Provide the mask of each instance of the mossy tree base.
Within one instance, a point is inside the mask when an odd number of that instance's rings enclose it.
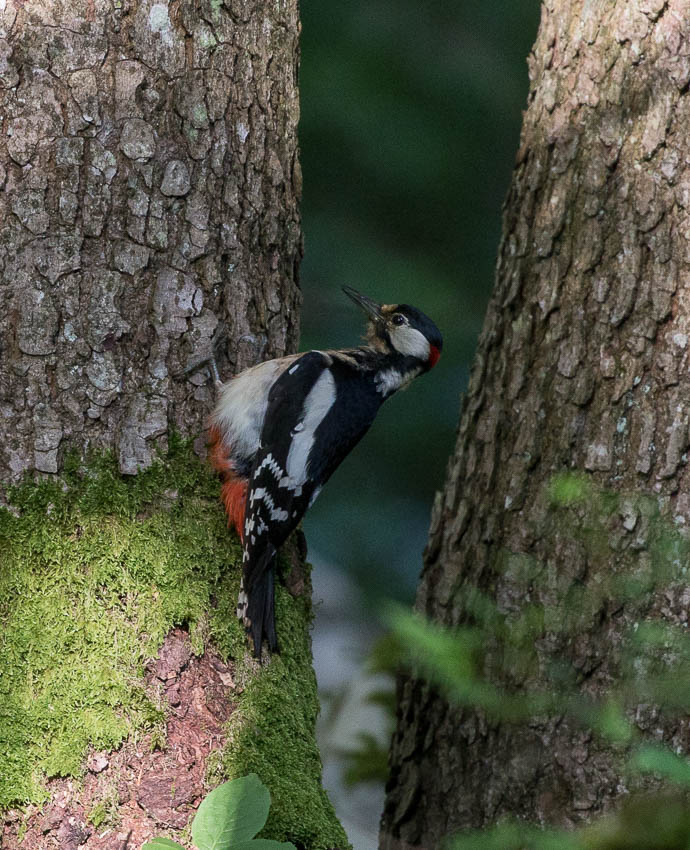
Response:
[[[32,846],[121,848],[131,829],[129,848],[157,833],[185,840],[185,826],[203,794],[222,779],[256,772],[272,792],[271,814],[263,835],[315,850],[348,846],[320,782],[321,766],[313,732],[318,708],[308,632],[311,615],[309,580],[296,554],[282,570],[294,572],[289,586],[306,590],[294,596],[280,585],[277,595],[277,617],[282,653],[261,666],[251,658],[234,610],[239,582],[240,545],[228,531],[217,498],[217,483],[187,446],[173,445],[168,457],[134,478],[120,478],[112,458],[94,459],[87,468],[69,465],[60,481],[26,483],[9,494],[10,509],[0,509],[0,659],[0,807],[7,813],[2,846],[8,848]]]

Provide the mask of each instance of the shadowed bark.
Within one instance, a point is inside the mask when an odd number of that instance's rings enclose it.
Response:
[[[563,593],[577,582],[590,587],[612,575],[633,574],[652,559],[654,511],[680,529],[690,524],[687,459],[690,386],[688,374],[689,305],[688,272],[690,112],[687,90],[690,79],[690,7],[684,0],[546,1],[534,50],[529,59],[530,91],[512,183],[506,202],[495,284],[461,414],[458,440],[444,490],[435,503],[417,609],[450,626],[470,621],[463,594],[472,586],[487,592],[510,622],[526,604],[562,605]],[[508,814],[543,823],[575,824],[607,809],[630,789],[619,760],[603,742],[562,716],[516,725],[497,723],[476,712],[451,707],[423,682],[404,677],[399,684],[398,721],[391,758],[391,773],[381,835],[381,848],[433,848],[454,829],[482,826]],[[683,586],[674,585],[644,606],[609,597],[577,634],[567,637],[545,628],[533,638],[539,665],[506,684],[515,688],[543,687],[550,664],[564,658],[577,672],[580,692],[596,697],[619,676],[621,635],[645,615],[656,614],[672,624],[688,624],[688,598]],[[567,528],[550,506],[548,487],[557,472],[583,471],[591,485],[621,495],[606,530],[605,557],[594,557],[586,542],[589,517],[584,509]],[[652,732],[678,752],[688,752],[688,720],[661,717],[650,706],[638,705],[629,712],[640,732]],[[525,555],[535,567],[527,585],[514,565]]]

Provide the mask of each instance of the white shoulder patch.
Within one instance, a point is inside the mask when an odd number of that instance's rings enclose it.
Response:
[[[308,480],[307,469],[309,454],[314,443],[315,432],[333,405],[336,399],[336,388],[332,372],[327,367],[321,374],[306,397],[303,408],[303,417],[298,426],[294,428],[286,465],[287,476],[293,482],[293,486],[301,486]]]
[[[310,353],[317,353],[321,355],[324,359],[327,366],[331,366],[333,362],[333,358],[329,352],[321,350],[312,349]]]

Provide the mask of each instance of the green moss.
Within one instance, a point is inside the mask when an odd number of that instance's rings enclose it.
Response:
[[[225,766],[228,777],[234,778],[254,771],[271,790],[270,818],[260,836],[292,841],[298,846],[329,848],[350,846],[339,823],[334,819],[331,805],[320,783],[321,763],[313,732],[319,708],[307,632],[311,616],[309,591],[299,600],[294,600],[281,588],[276,599],[278,633],[280,637],[281,654],[274,656],[259,676],[247,666],[242,672],[246,701],[243,711],[235,714],[231,720],[231,738],[236,743],[226,749]],[[300,614],[295,616],[294,605],[301,606]]]
[[[0,807],[45,800],[47,776],[80,776],[88,747],[115,749],[127,736],[144,729],[153,731],[160,745],[164,727],[161,709],[151,703],[143,686],[144,669],[174,625],[188,626],[195,652],[202,652],[207,640],[236,661],[244,688],[233,716],[223,765],[231,777],[255,770],[269,787],[274,801],[267,836],[287,836],[313,850],[348,844],[320,784],[320,762],[313,728],[318,708],[307,633],[310,616],[309,598],[294,599],[280,587],[277,596],[278,627],[284,653],[260,671],[248,657],[245,636],[234,614],[239,581],[240,548],[236,536],[229,534],[218,500],[218,484],[211,472],[196,459],[190,447],[173,440],[168,457],[136,477],[122,478],[112,457],[94,457],[84,469],[70,459],[61,479],[20,485],[9,494],[10,509],[0,511]]]
[[[116,788],[112,787],[107,794],[94,804],[88,814],[87,819],[97,830],[105,825],[113,827],[119,823],[119,808],[118,793]]]
[[[92,808],[87,818],[90,823],[97,829],[105,822],[107,815],[106,805],[101,800]]]

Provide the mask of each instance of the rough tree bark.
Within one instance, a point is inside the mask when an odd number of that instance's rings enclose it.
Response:
[[[31,468],[55,474],[66,447],[116,447],[121,472],[130,475],[151,462],[153,448],[173,426],[187,435],[201,430],[211,395],[202,375],[195,390],[171,377],[208,344],[219,320],[228,324],[231,366],[237,370],[260,358],[293,349],[298,339],[299,167],[296,156],[298,21],[296,3],[147,2],[9,2],[0,9],[0,113],[3,133],[0,142],[0,268],[5,307],[1,320],[3,424],[10,438],[2,445],[0,480],[10,481]]]
[[[529,61],[530,91],[512,183],[506,203],[495,285],[461,414],[457,445],[444,490],[435,503],[417,609],[450,626],[466,620],[462,591],[475,585],[490,593],[504,615],[517,615],[525,602],[548,604],[558,587],[601,581],[607,572],[630,573],[650,556],[650,521],[640,504],[651,504],[679,528],[690,524],[687,469],[690,313],[689,264],[690,162],[690,4],[685,0],[545,0],[537,40]],[[424,682],[405,677],[399,684],[398,723],[391,756],[391,774],[381,832],[381,848],[437,847],[441,837],[459,828],[482,826],[508,813],[540,822],[574,824],[608,808],[627,788],[616,761],[604,744],[564,719],[536,718],[520,727],[491,723],[477,713],[450,707]],[[534,637],[541,668],[520,684],[539,685],[550,661],[565,656],[579,672],[583,690],[596,695],[617,677],[620,636],[635,620],[634,607],[607,603],[577,637],[565,642],[544,631]],[[546,492],[553,475],[566,470],[582,470],[593,484],[626,495],[608,530],[608,557],[593,559],[582,539],[555,518]],[[680,753],[689,750],[687,721],[663,722],[644,706],[632,713],[641,730],[653,730]],[[673,624],[688,623],[688,595],[677,585],[651,606]],[[527,555],[537,567],[536,579],[525,587],[510,559]]]
[[[0,584],[4,677],[0,713],[1,803],[44,803],[7,817],[3,846],[40,846],[121,847],[129,829],[132,845],[162,828],[183,828],[204,790],[204,781],[229,771],[209,768],[209,752],[228,736],[224,723],[248,693],[292,663],[288,655],[267,674],[242,666],[242,650],[222,638],[232,626],[232,586],[218,579],[237,551],[223,541],[212,491],[192,472],[149,478],[147,494],[114,478],[116,470],[93,469],[92,453],[112,449],[120,475],[140,477],[176,433],[203,448],[202,430],[214,394],[206,372],[181,381],[175,373],[206,353],[219,326],[227,329],[225,377],[260,359],[294,350],[298,339],[301,179],[297,155],[299,19],[296,0],[117,0],[0,0],[0,353],[0,481],[11,508],[3,513]],[[70,686],[87,682],[92,672],[77,665],[99,641],[88,611],[113,619],[107,673],[89,695],[75,696],[57,725],[39,719],[41,700],[62,699],[50,682],[76,664]],[[306,685],[290,710],[307,724],[298,733],[313,744],[314,698],[306,627],[309,611],[298,569],[295,590],[303,628],[297,641]],[[97,702],[121,677],[148,694],[158,731],[129,708],[138,702],[129,690],[126,709]],[[333,828],[292,833],[301,846],[325,847],[345,843],[321,794],[323,821]],[[165,578],[186,562],[178,581],[195,580],[196,558],[217,563],[197,588],[175,597]],[[126,630],[156,610],[161,617],[133,640],[128,658],[119,657]],[[275,721],[265,700],[244,707],[256,731]],[[27,473],[43,473],[43,483],[25,490],[19,505],[7,488]],[[84,785],[56,779],[45,785],[45,775],[75,774],[74,761],[90,768]],[[62,635],[57,657],[39,654],[46,633]],[[319,762],[312,746],[309,765],[293,764],[300,784]],[[112,559],[121,566],[90,586],[91,577]],[[142,733],[154,749],[167,736],[168,750],[150,759]],[[229,746],[236,752],[246,724],[237,722]],[[130,741],[116,757],[106,752],[130,733]],[[35,529],[45,523],[43,537],[52,537],[52,549],[39,541]],[[101,481],[100,509],[87,491]],[[46,492],[52,492],[29,524],[27,518]],[[90,743],[104,751],[89,756],[78,747]],[[62,478],[68,456],[73,478]],[[233,772],[257,768],[239,761]],[[67,573],[72,585],[55,590]],[[37,608],[53,592],[56,603]],[[310,819],[295,811],[294,823]]]

